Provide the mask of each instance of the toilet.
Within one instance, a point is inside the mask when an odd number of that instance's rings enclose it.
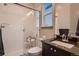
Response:
[[[41,56],[42,54],[42,49],[39,47],[33,47],[28,50],[28,55],[31,56]]]

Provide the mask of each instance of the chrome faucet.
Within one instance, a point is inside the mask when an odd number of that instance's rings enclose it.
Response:
[[[62,41],[68,42],[68,38],[67,35],[63,34],[62,37]]]

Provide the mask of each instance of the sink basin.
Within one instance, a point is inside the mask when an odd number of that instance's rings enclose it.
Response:
[[[62,46],[66,48],[72,49],[71,48],[75,46],[72,44],[67,43],[55,40],[56,41],[52,41],[51,43]]]

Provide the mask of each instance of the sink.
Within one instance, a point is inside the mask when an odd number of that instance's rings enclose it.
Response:
[[[75,46],[72,44],[67,43],[55,40],[56,41],[52,41],[51,43],[62,46],[66,48],[70,49]]]

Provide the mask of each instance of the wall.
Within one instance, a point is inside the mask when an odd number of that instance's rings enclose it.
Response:
[[[41,37],[45,36],[46,40],[47,39],[53,38],[54,32],[54,28],[43,28],[40,30],[41,34],[40,32]]]
[[[64,3],[60,3],[62,4],[57,4],[56,7],[56,11],[58,22],[58,26],[56,27],[62,28],[66,28],[70,29],[70,4]]]
[[[57,19],[58,23],[57,21],[57,26],[55,26],[59,28],[55,29],[58,31],[57,29],[60,28],[69,28],[70,29],[70,33],[75,33],[76,31],[77,24],[79,16],[79,4],[77,3],[67,4],[63,3],[65,4],[57,4],[56,9]]]
[[[74,3],[74,5],[72,2],[70,9],[71,9],[70,12],[71,20],[70,18],[71,23],[70,21],[71,25],[70,24],[71,27],[71,32],[74,33],[76,32],[77,23],[79,18],[79,4],[78,3]]]
[[[2,32],[3,37],[2,35],[4,47],[5,55],[19,55],[23,54],[23,38],[24,40],[23,33],[24,35],[23,30],[23,21],[26,20],[27,17],[26,16],[27,12],[29,12],[29,10],[25,8],[12,4],[9,4],[5,6],[2,4],[0,4],[0,24],[5,23],[9,25],[4,26],[6,27],[2,29],[3,34]]]
[[[56,6],[55,19],[55,34],[59,34],[59,29],[61,28],[65,29],[63,28],[68,29],[70,29],[70,4],[66,3],[57,3]]]

